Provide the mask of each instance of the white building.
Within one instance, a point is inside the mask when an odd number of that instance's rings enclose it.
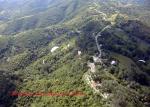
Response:
[[[78,51],[78,55],[81,56],[82,52],[80,51]]]
[[[93,55],[93,60],[95,63],[99,62],[99,58],[94,56]]]
[[[43,64],[45,64],[45,60],[43,60]]]
[[[70,45],[70,44],[68,44],[67,46],[69,49]]]
[[[51,51],[53,53],[55,51],[60,47],[56,46],[52,48]]]
[[[116,65],[117,63],[117,62],[113,60],[112,62],[111,60],[111,65]]]
[[[140,62],[146,63],[146,61],[144,60],[137,60]]]

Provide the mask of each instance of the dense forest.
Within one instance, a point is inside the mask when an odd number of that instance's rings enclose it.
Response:
[[[0,0],[0,92],[0,107],[149,107],[150,105],[150,7],[149,9],[150,4],[149,0],[67,0]]]

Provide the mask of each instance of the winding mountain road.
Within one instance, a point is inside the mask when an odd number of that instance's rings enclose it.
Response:
[[[102,44],[99,44],[98,41],[98,37],[99,37],[103,36],[100,34],[106,30],[106,29],[111,28],[111,25],[108,25],[102,29],[95,37],[95,39],[98,51],[99,51],[99,57],[101,61],[102,53],[102,48],[101,50]]]

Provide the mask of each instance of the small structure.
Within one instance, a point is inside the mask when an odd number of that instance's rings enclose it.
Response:
[[[70,44],[68,44],[67,46],[69,49],[70,45]]]
[[[56,46],[52,48],[51,51],[53,53],[55,51],[60,47]]]
[[[146,63],[146,61],[144,60],[138,60],[139,62]]]
[[[11,61],[10,57],[8,57],[6,61],[9,62]]]
[[[80,34],[82,32],[80,30],[76,30],[76,33]]]
[[[100,62],[99,58],[94,56],[93,57],[93,61],[96,63]]]
[[[111,60],[111,65],[116,65],[117,63],[114,59],[112,62]]]
[[[45,64],[45,60],[43,60],[43,64]]]
[[[80,51],[78,51],[78,55],[81,56],[82,52]]]
[[[95,64],[94,63],[90,63],[89,61],[88,66],[89,67],[90,67],[92,73],[93,71],[93,74],[96,70]]]
[[[110,95],[109,93],[104,93],[102,94],[101,92],[101,96],[105,99],[107,99],[111,96]]]
[[[105,65],[104,64],[107,60],[108,59],[103,59],[99,57],[93,56],[93,59],[94,63],[100,63],[101,65]]]

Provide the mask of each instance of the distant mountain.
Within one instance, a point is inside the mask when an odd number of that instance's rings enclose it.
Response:
[[[1,10],[0,14],[1,14],[0,18],[2,23],[0,26],[0,33],[5,35],[14,34],[17,32],[23,31],[27,30],[41,27],[45,27],[56,24],[62,22],[70,20],[75,15],[79,15],[75,12],[79,12],[81,10],[85,11],[84,10],[88,9],[88,5],[92,2],[81,0],[83,1],[73,0],[63,1],[58,0],[52,1],[54,0],[44,0],[44,2],[41,0],[23,0],[17,1],[13,0],[15,1],[0,1],[4,3],[0,3],[2,5],[0,10]],[[107,8],[107,14],[117,11],[124,14],[128,15],[129,17],[133,17],[140,18],[143,22],[148,23],[149,23],[149,14],[150,14],[148,9],[145,9],[146,7],[143,8],[143,4],[147,3],[148,2],[143,2],[140,0],[132,1],[124,0],[120,1],[102,0],[95,0],[95,4],[96,3],[103,6],[100,9],[100,11],[105,13]]]

